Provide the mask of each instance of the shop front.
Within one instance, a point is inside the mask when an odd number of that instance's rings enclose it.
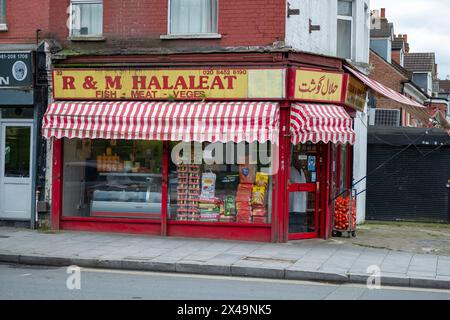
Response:
[[[286,65],[257,67],[202,67],[159,69],[98,68],[94,69],[56,68],[54,72],[54,103],[49,106],[43,122],[43,135],[53,143],[52,220],[53,228],[60,229],[137,233],[158,235],[282,242],[290,240],[331,236],[333,183],[351,186],[351,146],[355,137],[352,128],[352,119],[343,106],[347,95],[348,76],[341,72],[312,72]]]
[[[35,117],[33,79],[33,54],[30,50],[25,52],[0,52],[0,184],[0,219],[3,224],[10,224],[30,226],[30,221],[33,222],[33,175],[35,168],[33,144],[35,137],[34,133],[35,129],[34,124]]]

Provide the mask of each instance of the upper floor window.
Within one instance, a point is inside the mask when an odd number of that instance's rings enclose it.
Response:
[[[170,0],[170,12],[169,33],[172,35],[187,35],[194,34],[217,33],[217,0]]]
[[[71,36],[101,36],[103,31],[103,0],[71,0]]]
[[[337,56],[348,59],[352,59],[353,37],[353,2],[346,0],[338,0],[338,8],[337,31]]]
[[[6,24],[6,0],[0,0],[0,24]]]

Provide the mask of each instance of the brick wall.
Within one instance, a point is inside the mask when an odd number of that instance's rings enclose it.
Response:
[[[28,0],[24,1],[12,0],[6,0],[6,20],[8,31],[0,32],[0,43],[18,43],[16,44],[32,43],[36,43],[36,30],[40,29],[44,31],[49,29],[49,0]]]
[[[104,0],[103,30],[107,42],[99,43],[98,46],[116,45],[120,42],[155,47],[224,46],[259,46],[270,45],[276,41],[283,41],[285,33],[285,0],[219,0],[219,16],[218,31],[222,35],[222,39],[194,40],[160,40],[160,35],[167,34],[168,24],[168,0]],[[19,43],[35,42],[35,29],[42,29],[42,37],[54,38],[66,45],[73,44],[67,40],[69,31],[66,25],[68,18],[67,9],[71,0],[33,0],[21,1],[7,0],[7,19],[9,31],[0,33],[0,42]]]
[[[401,61],[400,56],[401,51],[399,50],[392,50],[391,55],[391,59],[401,65]]]
[[[285,0],[219,0],[219,9],[218,30],[223,39],[193,40],[160,40],[160,36],[168,33],[168,0],[130,0],[126,1],[120,0],[109,0],[104,2],[104,14],[103,29],[106,42],[101,45],[105,46],[109,43],[128,42],[132,45],[136,43],[145,44],[149,46],[178,46],[182,47],[189,46],[248,46],[270,45],[276,41],[283,41],[285,32]],[[49,33],[61,41],[66,41],[68,34],[66,23],[68,17],[66,11],[71,0],[52,0],[50,28]]]
[[[376,54],[371,51],[370,54],[370,63],[374,69],[369,76],[369,77],[394,90],[397,92],[402,92],[403,88],[402,81],[408,80],[406,76],[403,75],[383,59]],[[402,105],[396,102],[386,98],[380,97],[377,100],[377,108],[390,109],[401,109]]]
[[[186,41],[182,40],[162,42],[175,42],[175,45],[208,45],[228,46],[251,45],[269,45],[276,41],[284,40],[285,12],[285,1],[279,0],[219,0],[219,16],[218,31],[222,36],[221,40]],[[129,0],[125,6],[122,0],[111,0],[104,3],[104,33],[106,38],[115,39],[137,38],[144,39],[157,39],[168,32],[168,0]]]

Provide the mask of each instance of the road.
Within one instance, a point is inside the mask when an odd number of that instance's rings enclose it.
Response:
[[[437,290],[406,288],[383,287],[379,290],[369,290],[366,286],[351,284],[340,285],[299,281],[275,280],[264,279],[192,275],[95,269],[81,269],[80,283],[81,289],[68,290],[66,283],[69,276],[66,272],[68,268],[0,264],[0,299],[4,300],[13,299],[44,299],[49,300],[56,299],[69,300],[86,299],[131,299],[198,300],[222,300],[226,299],[239,300],[305,300],[342,299],[355,300],[359,299],[370,300],[386,299],[391,300],[450,300],[450,290]]]

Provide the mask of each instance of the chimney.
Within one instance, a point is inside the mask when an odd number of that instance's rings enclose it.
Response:
[[[386,9],[385,8],[381,8],[381,18],[386,18]]]
[[[408,40],[408,36],[407,34],[403,34],[402,37],[405,44],[405,49],[406,53],[409,53],[410,48],[409,45]]]

